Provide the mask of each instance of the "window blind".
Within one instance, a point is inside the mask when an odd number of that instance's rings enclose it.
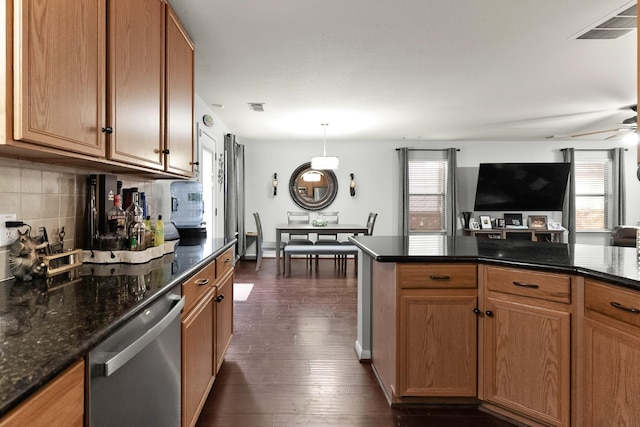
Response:
[[[446,229],[445,221],[446,215],[446,203],[447,173],[448,163],[446,159],[409,159],[408,163],[409,213],[409,233],[432,232],[445,233]]]

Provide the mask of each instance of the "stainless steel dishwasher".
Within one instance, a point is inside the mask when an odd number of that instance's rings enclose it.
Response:
[[[89,413],[90,427],[114,426],[119,427],[164,427],[180,427],[181,415],[181,354],[180,313],[185,301],[180,295],[180,289],[177,285],[167,294],[152,304],[90,352],[88,357],[89,381]]]

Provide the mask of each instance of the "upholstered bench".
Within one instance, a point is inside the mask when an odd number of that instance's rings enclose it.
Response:
[[[357,257],[358,249],[353,245],[304,245],[288,244],[283,248],[285,261],[284,272],[284,277],[289,277],[291,269],[291,256],[294,255],[353,255]]]

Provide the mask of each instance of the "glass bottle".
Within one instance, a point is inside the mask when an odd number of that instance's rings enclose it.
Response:
[[[127,234],[126,225],[126,216],[125,212],[122,208],[121,196],[117,193],[114,197],[114,205],[107,213],[108,234],[107,236],[111,242],[109,249],[114,250],[119,250],[126,249]]]
[[[132,194],[132,204],[125,210],[127,229],[127,233],[129,241],[129,249],[132,251],[141,251],[145,250],[145,233],[146,229],[143,220],[143,210],[139,204],[139,193],[135,190]]]
[[[109,229],[109,232],[117,234],[122,236],[126,236],[126,216],[125,212],[122,208],[122,203],[121,196],[117,193],[114,197],[114,205],[107,213],[107,217]]]
[[[134,221],[136,216],[141,220],[144,218],[144,213],[139,201],[139,193],[137,188],[132,188],[131,195],[131,204],[127,207],[125,211],[126,219],[126,229],[128,233]]]
[[[146,249],[145,242],[146,227],[142,221],[142,216],[135,216],[134,221],[130,224],[129,231],[129,247],[130,251],[143,251]]]
[[[164,242],[164,226],[162,218],[162,215],[159,215],[157,221],[156,221],[154,237],[154,246],[160,246],[165,243]]]

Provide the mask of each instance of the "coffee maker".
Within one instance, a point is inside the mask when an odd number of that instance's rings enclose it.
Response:
[[[114,196],[119,193],[123,182],[118,181],[116,175],[106,174],[92,174],[87,176],[87,203],[86,214],[87,226],[85,240],[85,249],[98,249],[98,239],[100,235],[104,234],[108,231],[107,212],[113,207],[114,201]]]

